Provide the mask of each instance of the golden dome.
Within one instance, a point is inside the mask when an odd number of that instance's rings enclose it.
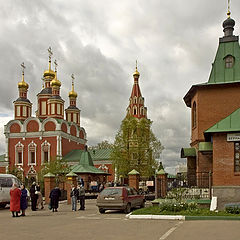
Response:
[[[69,93],[69,97],[77,98],[77,93],[74,91],[70,91]]]
[[[50,77],[54,78],[55,76],[55,72],[53,70],[49,69],[45,71],[43,75],[45,77],[49,76]]]
[[[28,89],[29,86],[24,80],[18,83],[18,88],[23,88]]]
[[[133,76],[140,76],[140,74],[137,69],[136,67],[135,73],[134,71]]]
[[[55,77],[51,82],[50,84],[52,88],[53,87],[55,86],[60,87],[61,86],[61,82]]]

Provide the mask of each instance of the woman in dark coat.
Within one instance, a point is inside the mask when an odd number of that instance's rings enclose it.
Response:
[[[28,198],[27,193],[27,191],[25,187],[25,185],[21,185],[21,193],[20,204],[20,208],[22,212],[21,216],[25,216],[25,210],[26,210],[28,205],[27,202],[27,196]]]
[[[18,185],[14,183],[11,189],[10,190],[10,210],[12,213],[12,217],[19,217],[18,213],[20,212],[20,201],[21,193],[20,189],[16,186]],[[15,214],[16,212],[16,216]]]
[[[59,199],[60,195],[61,197],[61,192],[59,188],[57,187],[55,187],[50,193],[50,194],[49,198],[51,199],[50,203],[53,213],[54,211],[57,212],[58,205]]]

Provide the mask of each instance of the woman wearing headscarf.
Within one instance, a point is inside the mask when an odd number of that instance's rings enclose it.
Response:
[[[52,211],[55,212],[53,211],[57,212],[58,210],[57,211],[59,199],[61,195],[61,191],[60,191],[59,187],[55,187],[55,188],[51,190],[49,198],[51,199],[50,203]]]
[[[20,212],[20,202],[21,192],[19,188],[18,188],[16,183],[15,182],[12,186],[12,188],[10,190],[10,210],[12,213],[12,217],[19,217],[18,213]]]
[[[27,198],[28,196],[27,191],[25,187],[25,185],[21,185],[21,193],[20,204],[20,208],[22,212],[23,213],[19,216],[25,216],[25,211],[27,208],[27,204],[28,206],[27,202]]]

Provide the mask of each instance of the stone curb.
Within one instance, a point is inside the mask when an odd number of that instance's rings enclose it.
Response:
[[[132,215],[132,213],[126,215],[126,218],[131,219],[140,219],[157,220],[180,220],[185,221],[194,220],[240,220],[240,217],[230,216],[191,216],[173,215]]]
[[[131,219],[144,219],[161,220],[185,220],[185,216],[179,215],[132,215],[132,213],[126,215],[126,218]]]

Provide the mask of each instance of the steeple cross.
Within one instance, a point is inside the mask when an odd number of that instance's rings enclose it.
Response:
[[[56,58],[54,62],[55,68],[55,72],[57,72],[57,68],[58,64],[57,65],[57,61]]]
[[[137,68],[137,59],[136,61],[136,70]]]
[[[229,19],[230,17],[230,13],[231,15],[230,8],[230,0],[228,0],[228,12],[227,13]]]
[[[51,57],[53,54],[51,47],[48,48],[49,57],[49,61],[51,61]]]
[[[24,64],[24,61],[21,65],[22,69],[22,74],[24,74],[24,69],[26,68]]]

